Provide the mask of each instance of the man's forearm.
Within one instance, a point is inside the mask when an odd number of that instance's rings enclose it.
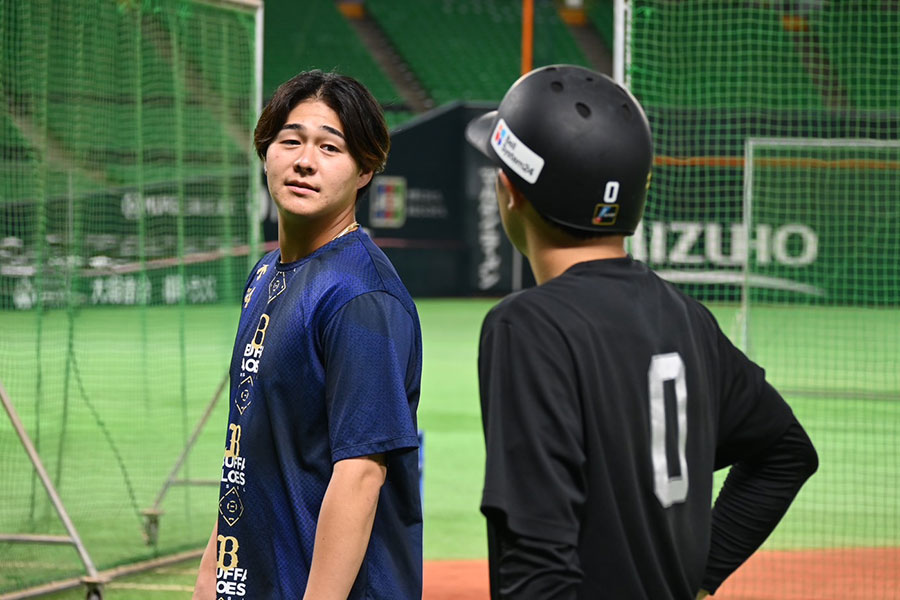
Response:
[[[194,591],[192,596],[192,600],[210,600],[215,599],[217,550],[217,522],[213,528],[209,541],[201,559]]]
[[[318,520],[310,575],[304,598],[310,600],[346,599],[359,572],[371,535],[380,489],[384,482],[386,472],[383,455],[372,457],[363,457],[339,461],[336,465],[324,497]]]
[[[710,548],[703,588],[714,592],[722,582],[760,546],[779,522],[803,484],[816,469],[818,464],[816,453],[809,439],[799,423],[794,423],[774,446],[759,456],[733,466],[717,499],[713,512]]]

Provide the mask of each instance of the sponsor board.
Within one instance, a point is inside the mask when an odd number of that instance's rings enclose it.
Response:
[[[372,186],[369,215],[369,226],[380,228],[400,228],[406,223],[407,213],[407,182],[405,177],[397,176],[375,176]]]
[[[750,231],[741,223],[723,224],[715,222],[689,221],[656,221],[639,225],[630,241],[630,251],[635,258],[649,264],[663,277],[677,283],[747,285],[751,287],[790,291],[813,296],[827,296],[826,290],[814,281],[809,281],[811,268],[820,257],[820,235],[811,227],[803,223],[786,223],[779,225],[758,224]],[[769,269],[778,275],[768,274]]]

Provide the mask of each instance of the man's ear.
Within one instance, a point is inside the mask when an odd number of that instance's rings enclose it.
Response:
[[[525,198],[512,182],[507,175],[502,169],[498,169],[498,180],[501,186],[505,189],[507,198],[507,208],[512,210],[513,209],[520,208],[524,202]]]
[[[363,187],[369,183],[372,179],[374,175],[374,171],[370,171],[366,172],[361,172],[357,184],[357,191]]]

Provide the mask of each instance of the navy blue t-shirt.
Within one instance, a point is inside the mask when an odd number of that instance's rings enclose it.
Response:
[[[356,231],[340,237],[297,262],[281,265],[277,249],[261,259],[248,279],[231,365],[230,412],[219,504],[217,555],[217,599],[301,599],[307,584],[319,512],[335,461],[386,452],[387,476],[380,495],[369,547],[349,599],[421,599],[422,555],[422,517],[418,478],[417,408],[421,373],[421,332],[415,306],[388,259],[363,231]]]

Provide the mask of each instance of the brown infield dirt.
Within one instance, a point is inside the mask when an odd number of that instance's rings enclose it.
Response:
[[[805,551],[759,551],[722,586],[714,598],[722,600],[900,600],[900,548],[855,548]],[[424,600],[489,600],[487,562],[483,560],[463,561],[426,561],[424,568]]]

